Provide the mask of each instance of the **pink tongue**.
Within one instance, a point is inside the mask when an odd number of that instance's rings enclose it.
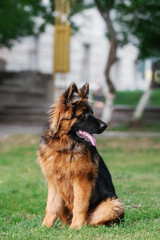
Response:
[[[95,137],[84,131],[83,130],[83,134],[89,139],[93,146],[97,146],[97,143]]]

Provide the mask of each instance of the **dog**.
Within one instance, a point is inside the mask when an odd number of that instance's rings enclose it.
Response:
[[[96,149],[96,140],[93,134],[100,134],[106,129],[107,125],[102,121],[94,117],[92,109],[88,102],[89,85],[87,82],[79,91],[75,83],[71,83],[69,87],[60,97],[55,105],[51,106],[48,122],[43,132],[38,151],[38,155],[42,171],[48,182],[48,194],[45,217],[43,221],[43,226],[50,228],[59,217],[63,225],[70,225],[70,228],[81,228],[84,223],[95,226],[104,224],[107,225],[113,222],[119,223],[120,219],[123,219],[124,211],[123,205],[116,195],[115,190],[110,173],[107,167]]]

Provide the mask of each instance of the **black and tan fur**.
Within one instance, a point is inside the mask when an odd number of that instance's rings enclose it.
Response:
[[[95,143],[92,134],[104,132],[106,124],[94,117],[92,109],[88,103],[88,97],[89,87],[87,83],[79,90],[73,82],[68,89],[61,95],[57,103],[51,107],[48,123],[43,133],[39,148],[38,154],[40,161],[41,168],[48,182],[48,196],[47,200],[46,213],[43,224],[50,228],[59,216],[63,225],[69,224],[71,228],[80,228],[85,222],[89,225],[96,225],[107,224],[111,222],[116,222],[119,218],[123,216],[124,210],[123,205],[118,198],[115,191],[109,171],[99,154],[95,146]],[[81,130],[88,133],[91,139],[90,141],[78,134]]]

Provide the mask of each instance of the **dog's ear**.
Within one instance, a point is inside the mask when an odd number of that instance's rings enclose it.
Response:
[[[53,133],[53,136],[56,135],[56,134],[58,131],[61,119],[59,108],[55,106],[51,106],[51,108],[49,112],[49,119],[50,125],[52,129]]]
[[[75,103],[80,100],[80,97],[79,96],[77,87],[75,83],[71,83],[69,87],[65,92],[64,95],[65,101],[67,104],[71,104],[71,105]]]
[[[81,92],[82,98],[87,99],[88,99],[89,93],[89,83],[85,83],[83,87],[81,88]]]
[[[56,105],[52,106],[50,112],[49,110],[50,121],[50,125],[53,131],[53,135],[56,135],[57,131],[58,133],[59,127],[66,111],[66,105],[67,107],[67,108],[72,106],[75,103],[80,100],[77,87],[75,83],[71,83],[69,87],[60,97]]]

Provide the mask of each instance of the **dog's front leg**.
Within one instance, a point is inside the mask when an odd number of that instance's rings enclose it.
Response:
[[[58,193],[57,192],[55,187],[53,183],[53,181],[49,181],[48,184],[48,195],[47,199],[46,214],[44,219],[43,222],[42,226],[47,226],[48,228],[52,227],[52,226],[57,219],[59,215],[59,213],[62,207],[62,199]]]
[[[72,222],[70,228],[81,228],[81,226],[85,223],[86,219],[87,212],[89,204],[89,201],[91,193],[92,188],[91,183],[86,180],[81,180],[75,181],[73,185],[74,193],[74,198],[73,215]]]

